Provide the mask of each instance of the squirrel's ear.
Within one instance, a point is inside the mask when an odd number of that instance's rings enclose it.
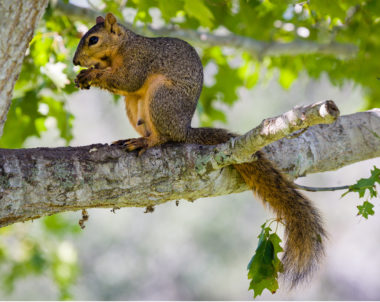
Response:
[[[102,16],[98,16],[96,19],[96,24],[102,23],[106,21],[105,20]]]
[[[106,23],[107,23],[112,26],[112,25],[116,23],[116,19],[114,15],[111,13],[107,13],[106,18]]]
[[[120,27],[117,23],[116,19],[114,15],[110,13],[109,12],[106,16],[105,23],[105,28],[112,33],[120,34]]]

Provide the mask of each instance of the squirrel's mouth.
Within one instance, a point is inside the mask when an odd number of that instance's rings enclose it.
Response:
[[[103,64],[99,62],[94,64],[89,65],[89,67],[87,68],[92,69],[104,69],[108,67],[108,65],[107,64]]]
[[[89,69],[101,69],[100,66],[100,64],[98,63],[94,64],[92,64],[88,66],[85,66]]]
[[[80,65],[89,69],[106,69],[106,68],[111,66],[111,62],[108,56],[103,56],[99,58],[89,58],[87,57],[82,60],[81,61],[77,60],[79,64],[76,65]]]

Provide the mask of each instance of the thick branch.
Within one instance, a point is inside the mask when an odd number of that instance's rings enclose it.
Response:
[[[28,1],[30,0],[20,0],[16,1],[0,1],[0,8],[0,60],[1,71],[0,76],[0,137],[1,137],[9,108],[11,104],[12,91],[17,78],[21,69],[22,62],[24,58],[26,50],[33,36],[33,33],[47,5],[48,0]]]
[[[170,200],[183,199],[192,200],[203,197],[223,195],[243,191],[248,189],[236,171],[230,166],[203,174],[197,172],[196,166],[199,161],[207,161],[216,146],[202,146],[182,144],[166,144],[168,145],[150,149],[140,157],[114,146],[98,145],[70,148],[46,148],[11,150],[0,149],[0,226],[60,212],[96,207],[123,207],[127,206],[142,207],[156,205]],[[292,139],[284,138],[264,148],[264,153],[287,173],[294,177],[311,173],[337,169],[342,166],[358,161],[380,156],[380,109],[341,117],[334,124],[313,126],[304,133]]]
[[[232,34],[222,35],[217,35],[209,33],[204,33],[192,30],[185,30],[173,27],[171,28],[163,28],[155,29],[150,26],[136,27],[132,24],[124,20],[123,22],[128,28],[133,29],[139,34],[157,36],[169,36],[183,39],[197,45],[206,46],[226,46],[231,47],[249,52],[254,56],[262,57],[263,56],[277,56],[288,55],[293,56],[301,54],[316,54],[316,53],[341,57],[352,57],[357,53],[358,49],[356,45],[345,43],[336,43],[322,44],[310,41],[300,40],[288,43],[258,41],[251,38]],[[57,4],[57,8],[66,15],[83,21],[94,22],[95,18],[102,13],[91,9],[79,7],[69,3],[65,3],[60,0]]]

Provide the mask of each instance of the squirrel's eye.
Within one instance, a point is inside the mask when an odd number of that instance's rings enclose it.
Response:
[[[97,43],[98,41],[98,37],[96,36],[92,36],[89,40],[89,45],[93,45]]]

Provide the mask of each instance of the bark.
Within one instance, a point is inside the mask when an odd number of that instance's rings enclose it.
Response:
[[[287,43],[260,41],[250,38],[233,34],[218,35],[209,33],[204,33],[192,30],[185,30],[174,27],[168,28],[165,27],[157,29],[150,26],[137,27],[125,20],[120,21],[131,29],[142,35],[161,36],[169,36],[183,39],[193,44],[203,46],[226,46],[247,51],[256,57],[271,56],[281,56],[283,55],[294,56],[302,54],[319,54],[330,55],[342,58],[347,58],[355,56],[358,52],[358,48],[355,44],[333,42],[328,44],[302,40],[298,40]],[[85,20],[91,23],[95,23],[95,18],[103,13],[87,8],[79,7],[69,3],[65,3],[61,0],[56,3],[56,8],[64,14],[81,21]]]
[[[136,207],[154,206],[170,200],[186,199],[190,201],[203,197],[224,195],[249,189],[231,165],[220,169],[210,169],[205,173],[199,173],[198,163],[208,162],[216,146],[203,146],[184,144],[168,144],[149,150],[138,158],[135,152],[129,153],[115,146],[97,145],[80,147],[23,149],[15,150],[0,149],[0,226],[6,225],[60,212],[99,207],[107,207],[111,208],[131,206]],[[311,173],[334,170],[351,163],[380,156],[380,109],[339,117],[334,124],[313,126],[303,133],[290,138],[284,138],[264,148],[264,152],[285,172],[294,177]]]
[[[214,149],[207,163],[203,165],[200,162],[197,166],[198,169],[207,170],[207,164],[214,169],[233,164],[248,162],[254,159],[253,154],[267,145],[291,134],[296,131],[300,130],[305,131],[308,127],[319,124],[329,124],[335,121],[339,115],[339,110],[333,101],[329,100],[306,106],[302,106],[296,107],[289,111],[279,116],[263,120],[260,125],[251,130],[244,135],[232,139],[227,143],[217,145]]]
[[[317,125],[312,127],[307,131],[301,135],[292,139],[282,139],[264,148],[270,159],[275,161],[278,167],[294,178],[307,175],[306,174],[336,170],[342,167],[350,164],[368,159],[375,158],[380,156],[380,109],[374,109],[369,111],[357,113],[340,117],[335,123],[327,125]],[[278,155],[281,155],[282,160],[278,160]]]
[[[2,135],[3,129],[11,102],[13,88],[21,69],[22,62],[24,58],[27,48],[40,19],[41,18],[48,3],[48,0],[20,0],[14,1],[4,0],[0,0],[0,63],[1,68],[0,81],[0,138]]]

